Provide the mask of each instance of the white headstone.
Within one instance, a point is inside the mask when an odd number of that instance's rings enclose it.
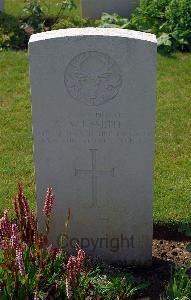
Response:
[[[83,28],[59,30],[32,35],[29,43],[30,69],[35,160],[37,203],[39,222],[42,227],[42,210],[44,194],[48,185],[52,185],[56,200],[52,223],[51,240],[54,244],[58,243],[59,234],[63,232],[67,209],[71,209],[70,227],[65,247],[68,248],[77,239],[88,254],[101,257],[105,260],[130,264],[135,263],[147,263],[151,261],[152,230],[153,174],[155,111],[156,47],[156,40],[155,35],[119,29]]]
[[[82,17],[85,18],[96,19],[100,19],[103,12],[113,14],[113,13],[117,13],[118,15],[126,17],[130,17],[131,14],[135,8],[139,5],[140,1],[141,0],[81,0],[81,7]]]
[[[4,6],[4,0],[0,0],[0,12],[3,12]]]

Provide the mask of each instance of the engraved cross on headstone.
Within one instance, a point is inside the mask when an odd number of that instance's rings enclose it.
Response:
[[[101,170],[97,170],[96,167],[96,154],[98,150],[99,149],[89,149],[89,150],[91,154],[92,168],[91,170],[87,170],[75,169],[75,176],[79,176],[83,175],[87,176],[91,176],[92,186],[92,207],[98,206],[97,205],[98,201],[97,192],[97,182],[98,176],[102,176],[109,175],[112,177],[114,177],[114,173],[115,169],[113,167],[112,169],[107,171]]]

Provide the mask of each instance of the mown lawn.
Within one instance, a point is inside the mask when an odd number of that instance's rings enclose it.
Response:
[[[182,54],[180,53],[169,58],[158,56],[158,86],[157,109],[156,144],[155,175],[155,196],[154,217],[155,221],[174,222],[188,221],[191,222],[191,135],[191,54]]]
[[[15,192],[17,183],[21,181],[24,183],[27,190],[27,194],[31,199],[31,203],[35,208],[33,164],[32,147],[31,118],[30,96],[29,87],[28,65],[27,54],[26,52],[19,52],[9,51],[0,53],[0,87],[0,134],[1,138],[0,149],[0,208],[4,208],[11,205],[11,200]]]
[[[178,53],[170,58],[158,55],[158,86],[157,109],[156,144],[155,173],[155,194],[154,217],[155,222],[172,223],[182,222],[191,220],[191,154],[190,156],[191,145],[191,54],[184,54]],[[0,134],[1,138],[0,149],[0,207],[3,209],[11,205],[11,201],[15,193],[17,182],[22,181],[25,185],[27,194],[30,199],[32,206],[35,208],[34,182],[33,154],[31,124],[31,105],[29,91],[29,85],[28,60],[26,52],[2,51],[0,54],[0,84],[1,88],[0,93]]]
[[[23,10],[24,6],[26,5],[26,1],[24,0],[5,0],[5,12],[13,16],[19,16],[24,15]],[[55,16],[58,14],[62,0],[41,0],[43,10],[47,15],[48,16]],[[77,8],[76,10],[68,11],[66,10],[64,14],[65,15],[71,15],[69,16],[76,15],[80,15],[80,8],[79,4],[80,0],[75,0],[76,6],[77,4]]]

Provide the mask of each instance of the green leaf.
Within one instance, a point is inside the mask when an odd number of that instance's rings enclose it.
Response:
[[[171,39],[169,35],[170,34],[165,33],[161,33],[163,34],[157,39],[158,45],[159,46],[164,46],[171,47],[172,45]]]

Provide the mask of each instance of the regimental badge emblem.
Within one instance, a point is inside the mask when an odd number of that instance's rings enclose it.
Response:
[[[100,52],[91,51],[85,52],[78,55],[73,58],[68,65],[65,72],[65,83],[67,90],[71,97],[78,101],[90,106],[98,106],[104,104],[113,99],[117,96],[121,87],[122,83],[122,77],[120,69],[118,65],[109,55]]]

